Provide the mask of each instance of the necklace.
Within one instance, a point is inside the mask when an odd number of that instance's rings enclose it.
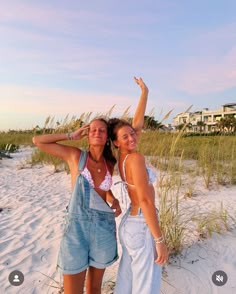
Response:
[[[89,156],[91,160],[97,164],[101,162],[103,161],[96,160],[94,157],[93,159],[93,157],[91,153],[92,152],[89,152]],[[98,167],[97,170],[98,173],[101,173],[102,169],[101,171],[101,168]]]

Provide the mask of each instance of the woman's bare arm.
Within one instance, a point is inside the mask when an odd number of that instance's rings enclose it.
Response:
[[[75,147],[68,146],[58,143],[58,142],[67,140],[67,135],[65,134],[48,134],[46,135],[41,135],[33,137],[32,142],[39,148],[45,152],[52,155],[56,157],[58,157],[68,162]]]
[[[135,81],[140,87],[141,91],[141,94],[139,100],[134,116],[132,123],[133,128],[135,129],[138,136],[140,135],[142,128],[144,124],[144,118],[146,107],[148,96],[148,89],[144,82],[143,82],[142,78],[136,79],[138,78],[134,77]]]
[[[69,162],[75,153],[77,154],[81,152],[78,148],[71,146],[67,146],[59,143],[57,142],[74,139],[72,140],[78,140],[86,136],[85,132],[88,128],[88,126],[87,125],[80,128],[74,132],[72,133],[52,134],[48,134],[44,135],[34,136],[32,140],[35,145],[42,150],[52,155],[60,158],[68,162]]]
[[[143,213],[146,222],[149,228],[154,239],[161,238],[162,234],[159,224],[155,205],[154,201],[153,196],[150,191],[149,186],[144,157],[138,153],[134,153],[130,155],[127,161],[126,168],[129,168],[131,171],[133,183],[135,186],[135,194],[137,198],[140,207]],[[168,258],[168,252],[166,247],[164,243],[160,243],[155,245],[156,247],[158,256],[156,262],[160,264],[164,264]]]

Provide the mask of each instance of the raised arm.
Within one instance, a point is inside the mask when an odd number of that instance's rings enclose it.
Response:
[[[135,129],[138,136],[141,132],[142,128],[144,124],[144,116],[146,108],[147,101],[148,95],[148,89],[144,82],[143,82],[142,78],[136,79],[138,78],[134,77],[135,82],[139,85],[141,90],[141,94],[139,100],[134,116],[132,123],[133,128]]]
[[[78,148],[70,146],[63,145],[57,142],[68,140],[78,140],[82,138],[86,135],[85,131],[88,129],[88,125],[84,126],[72,133],[51,134],[43,135],[36,136],[32,138],[33,143],[39,148],[47,153],[60,158],[68,162],[70,161],[70,160],[73,156],[75,150],[79,150]]]

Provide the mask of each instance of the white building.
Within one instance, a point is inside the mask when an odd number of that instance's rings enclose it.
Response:
[[[206,108],[200,111],[192,112],[188,112],[180,113],[174,117],[174,121],[173,125],[175,128],[180,125],[187,124],[186,130],[188,131],[195,132],[199,131],[210,132],[214,131],[218,129],[217,122],[222,118],[224,118],[228,116],[232,116],[236,117],[236,103],[230,103],[223,105],[220,109],[216,110],[210,110]]]

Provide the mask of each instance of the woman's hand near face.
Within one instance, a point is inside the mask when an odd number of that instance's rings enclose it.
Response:
[[[71,139],[75,140],[79,140],[87,136],[88,132],[86,131],[89,129],[90,125],[88,124],[87,124],[83,126],[77,130],[72,133],[71,132],[70,138],[71,136]]]

